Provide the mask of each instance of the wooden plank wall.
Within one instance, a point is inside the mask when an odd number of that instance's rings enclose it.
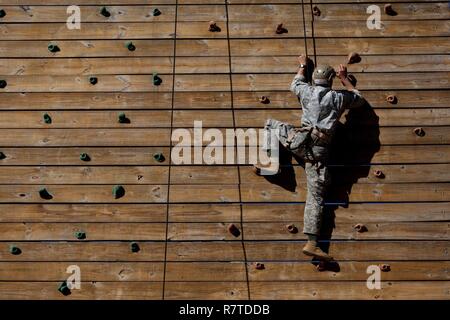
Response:
[[[449,299],[450,105],[449,77],[450,73],[449,9],[447,2],[430,0],[391,0],[396,16],[383,14],[384,1],[346,0],[78,0],[83,25],[79,31],[66,29],[66,8],[73,0],[0,0],[0,8],[7,13],[0,21],[0,78],[8,83],[0,92],[0,150],[4,155],[0,161],[0,299],[324,299]],[[323,239],[338,263],[321,272],[300,252],[306,237],[287,232],[286,224],[294,224],[301,230],[305,191],[304,170],[295,161],[281,180],[253,177],[249,165],[170,165],[171,133],[176,127],[192,128],[194,120],[202,120],[204,127],[231,128],[262,127],[266,118],[271,117],[299,124],[301,112],[296,98],[287,90],[297,67],[297,55],[307,52],[317,63],[342,64],[351,50],[361,53],[362,62],[349,67],[371,107],[349,113],[342,119],[333,155],[333,185],[327,203],[327,226],[336,225],[330,238]],[[57,289],[71,264],[81,267],[82,288],[64,297]],[[368,290],[366,284],[368,265],[390,264],[391,271],[382,273],[382,290]],[[369,30],[366,25],[368,5],[380,5],[382,22],[380,30]],[[125,196],[114,200],[111,189],[115,185],[125,186]],[[37,192],[44,187],[54,196],[51,200],[42,199]],[[226,229],[233,222],[241,231],[235,238]],[[222,31],[208,32],[208,23],[215,20]],[[158,72],[163,84],[154,87],[151,73]],[[359,234],[352,226],[362,222],[369,231]],[[289,32],[279,35],[274,32],[280,22]],[[167,157],[161,164],[152,157],[160,151]],[[139,243],[140,252],[130,252],[131,240]],[[130,123],[117,123],[120,112],[125,113]],[[109,19],[99,14],[104,4],[111,13]],[[87,239],[77,240],[73,233],[84,230]],[[20,248],[21,254],[13,255],[9,251],[11,244]],[[397,104],[386,103],[387,95],[396,95]],[[47,48],[50,42],[61,49],[53,54]],[[260,104],[260,95],[269,96],[270,104]],[[125,49],[126,41],[134,42],[136,51]],[[80,153],[88,153],[90,162],[80,161]],[[420,137],[413,132],[419,126],[426,134]],[[315,5],[322,11],[319,17],[311,12]],[[96,86],[88,83],[91,76],[99,78]],[[256,262],[264,263],[265,270],[255,270]],[[51,116],[51,125],[42,120],[45,113]],[[376,178],[373,171],[382,170],[384,178]],[[158,7],[162,15],[152,16],[153,9]]]

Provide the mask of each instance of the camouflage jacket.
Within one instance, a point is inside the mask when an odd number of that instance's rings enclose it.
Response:
[[[290,88],[292,92],[296,94],[302,106],[303,113],[302,118],[302,125],[316,127],[328,134],[332,135],[340,117],[346,108],[355,108],[363,105],[365,101],[358,90],[348,91],[335,91],[328,87],[310,85],[306,81],[305,77],[300,75],[296,75],[293,80]]]

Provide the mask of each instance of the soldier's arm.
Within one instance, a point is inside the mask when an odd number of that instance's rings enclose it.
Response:
[[[360,92],[356,89],[350,81],[347,76],[347,68],[341,64],[337,75],[340,79],[342,83],[346,88],[348,92],[340,92],[340,108],[355,108],[360,107],[365,104],[365,100],[362,96]]]
[[[303,91],[309,86],[306,79],[306,67],[308,63],[308,58],[303,55],[298,58],[300,65],[298,69],[298,71],[291,84],[290,89],[297,97],[301,96]]]

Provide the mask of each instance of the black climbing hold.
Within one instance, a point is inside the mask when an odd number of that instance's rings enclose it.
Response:
[[[6,11],[2,9],[0,9],[0,18],[2,18],[6,16]]]
[[[85,161],[90,161],[90,156],[86,153],[81,153],[80,156],[80,160]]]
[[[135,44],[134,46],[133,42],[130,41],[125,43],[125,47],[130,51],[135,51],[136,49]]]
[[[235,237],[239,237],[241,233],[239,229],[236,225],[231,223],[232,224],[229,224],[227,228],[229,232],[230,233]]]
[[[97,84],[98,80],[98,79],[97,77],[93,77],[93,76],[89,78],[89,82],[93,85]]]
[[[6,158],[6,155],[2,152],[0,150],[0,160],[2,160]]]
[[[20,252],[22,252],[20,248],[14,245],[11,245],[9,249],[9,252],[13,255],[18,255],[22,253]]]
[[[131,242],[130,247],[131,251],[134,253],[136,253],[140,251],[140,248],[137,242]]]
[[[48,50],[53,53],[59,52],[60,50],[60,49],[57,45],[53,44],[49,44],[48,46]]]
[[[153,16],[157,16],[161,15],[161,11],[157,8],[156,7],[153,11]]]
[[[118,116],[118,122],[121,123],[130,123],[130,119],[126,117],[125,113],[120,113]]]
[[[165,158],[163,154],[161,153],[155,153],[153,156],[154,159],[159,162],[164,162],[165,160]]]
[[[111,14],[107,9],[106,7],[103,7],[100,12],[104,17],[110,17],[111,15]]]
[[[125,194],[125,188],[124,190],[123,186],[117,185],[113,187],[112,193],[115,199],[117,199],[123,197]]]
[[[86,238],[86,233],[83,231],[78,231],[74,233],[74,235],[77,239],[82,240]]]
[[[46,188],[42,188],[39,190],[39,194],[41,198],[47,200],[51,200],[53,197]]]
[[[2,89],[6,87],[7,85],[7,84],[6,80],[0,80],[0,88],[2,88]]]
[[[60,292],[65,296],[70,295],[71,293],[71,291],[69,287],[68,286],[66,281],[64,281],[59,285],[58,290]]]
[[[152,80],[153,78],[153,83],[155,86],[159,86],[162,82],[162,80],[158,75],[157,73],[153,73]]]
[[[52,123],[52,119],[50,115],[46,113],[43,115],[44,122],[47,124],[51,124]]]

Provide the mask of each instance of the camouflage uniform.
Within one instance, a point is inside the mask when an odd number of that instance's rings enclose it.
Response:
[[[321,224],[325,192],[330,182],[329,171],[327,166],[328,152],[328,145],[337,123],[345,108],[352,108],[362,106],[365,101],[357,90],[351,91],[335,91],[328,87],[308,85],[303,76],[297,75],[293,80],[290,88],[292,92],[296,94],[302,106],[303,113],[301,122],[303,127],[296,129],[289,124],[272,119],[267,119],[265,129],[278,129],[280,143],[289,150],[305,160],[305,169],[307,181],[307,194],[304,215],[304,227],[303,232],[307,234],[319,235]],[[329,139],[320,139],[316,136],[310,134],[312,127],[326,134]]]

